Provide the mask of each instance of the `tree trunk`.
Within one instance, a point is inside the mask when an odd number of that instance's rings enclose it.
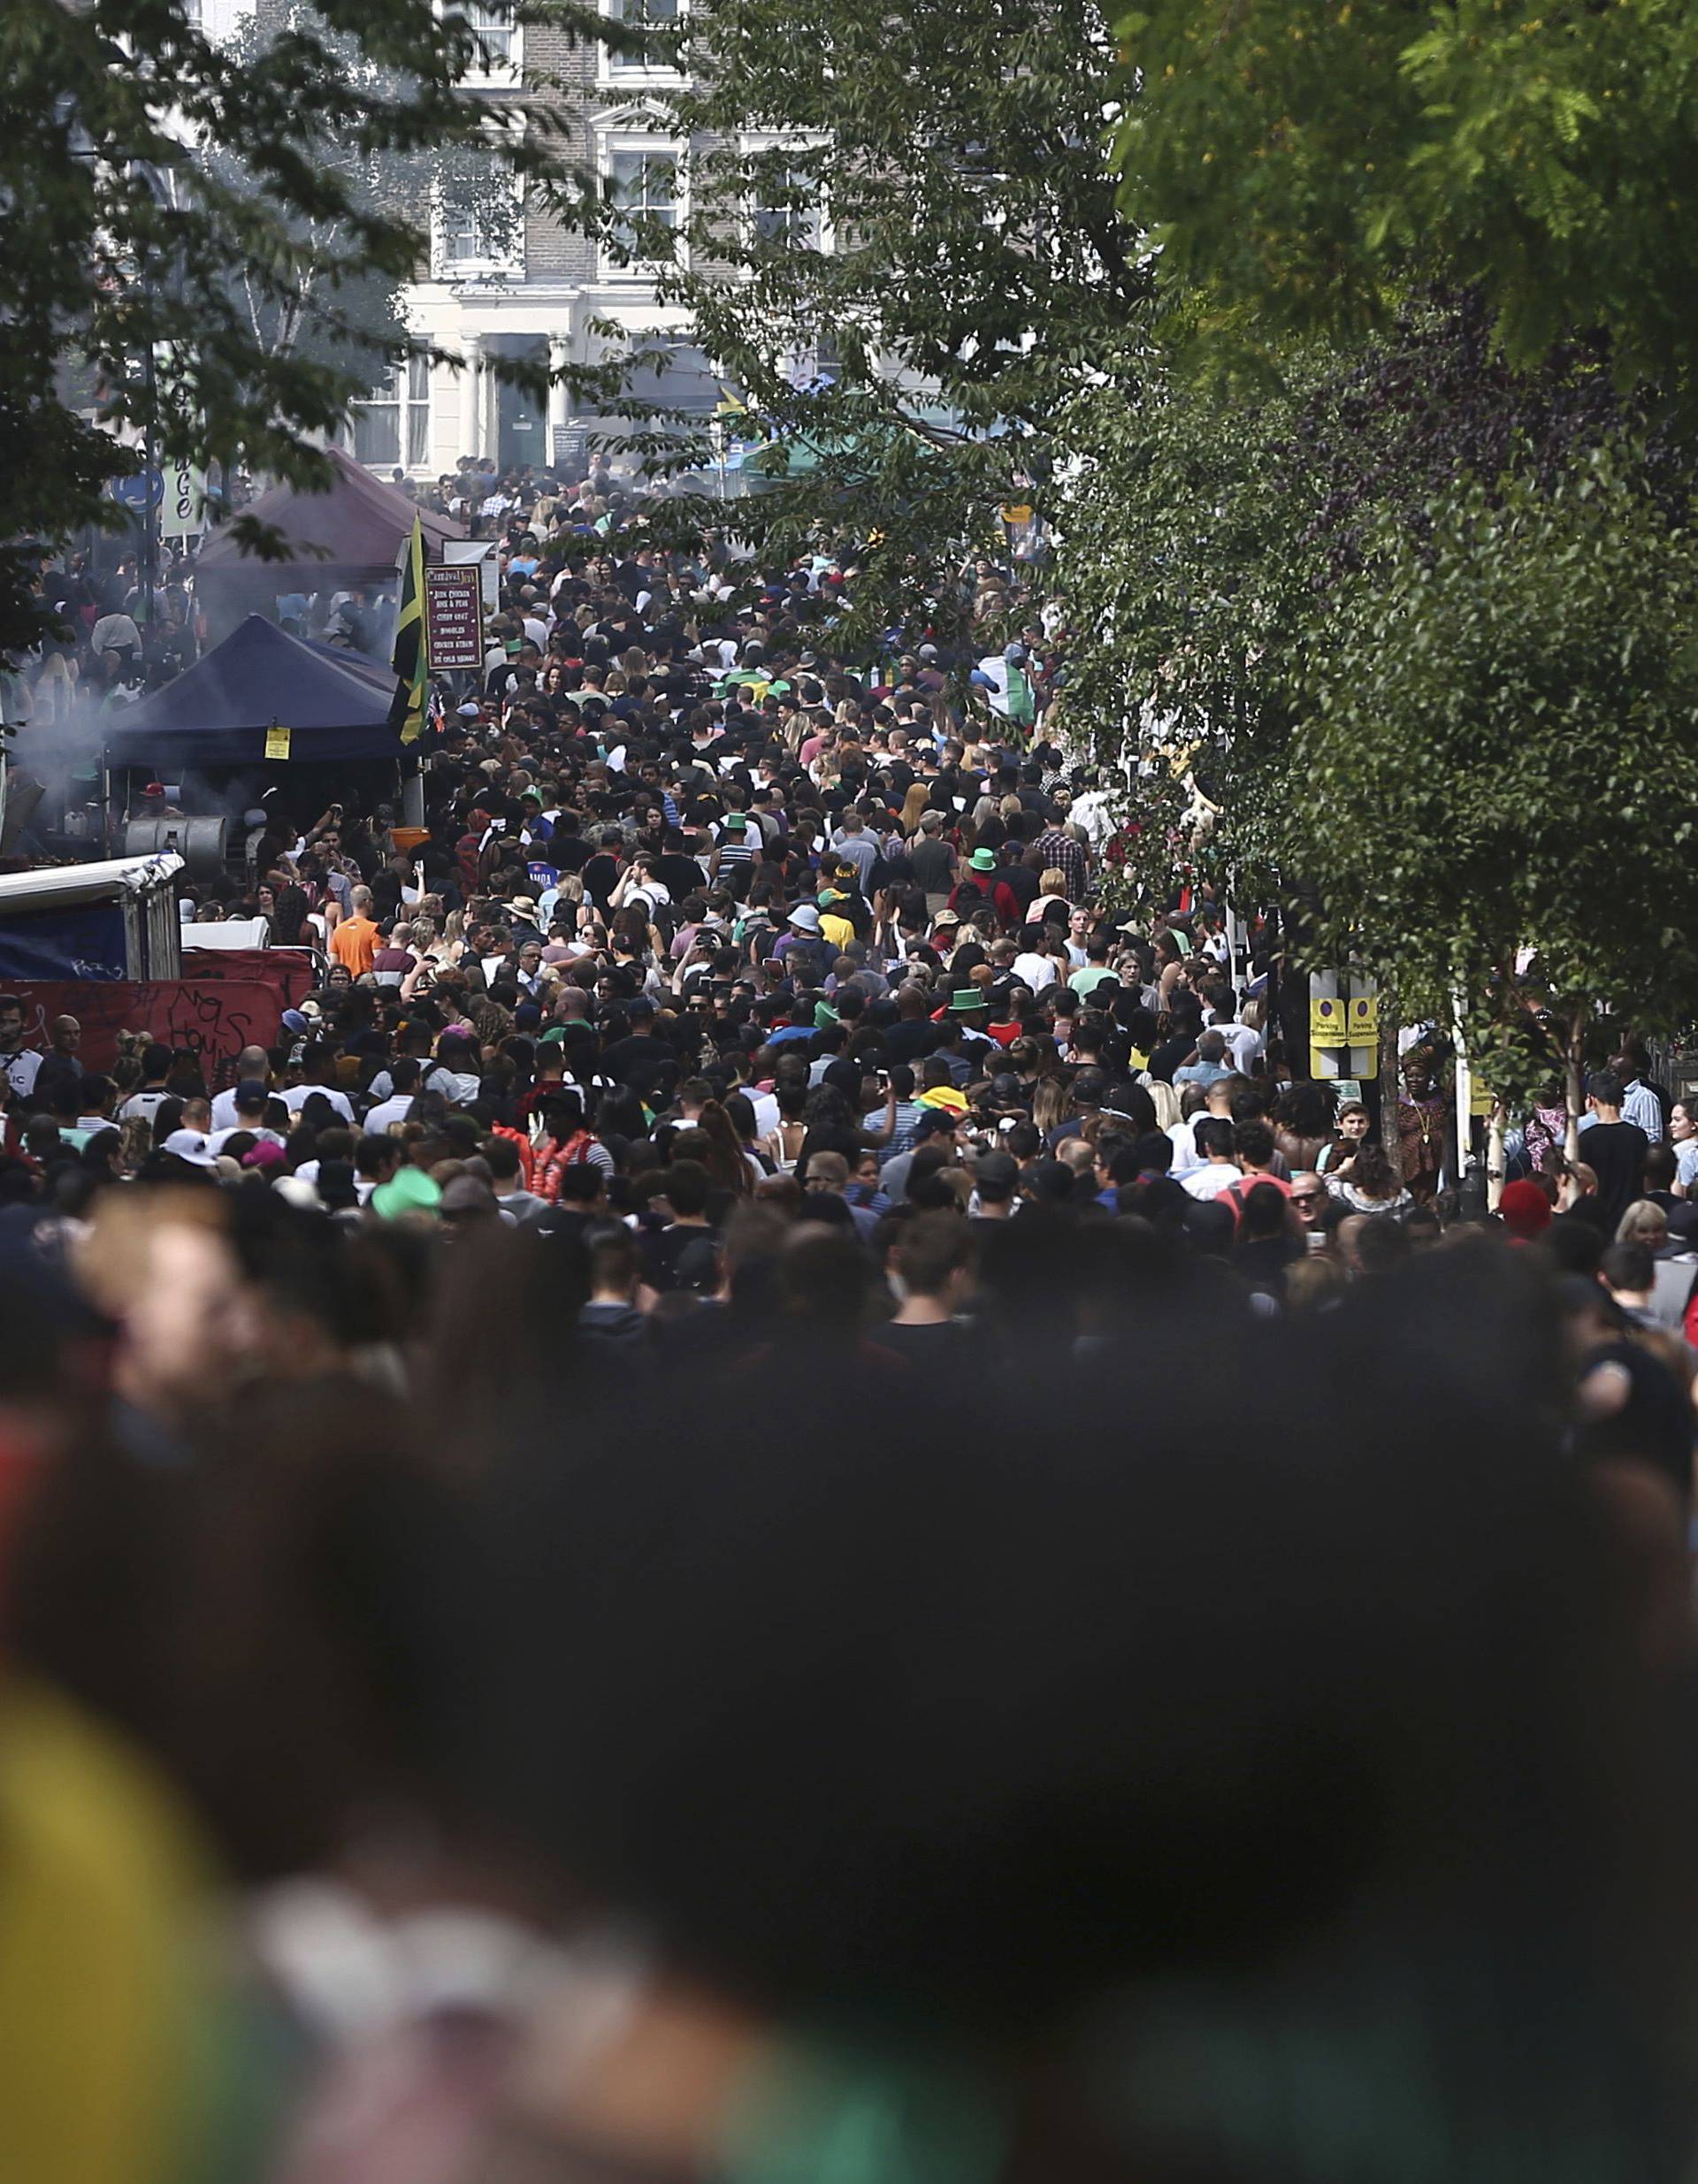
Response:
[[[1380,1127],[1382,1144],[1392,1163],[1395,1175],[1401,1180],[1403,1172],[1401,1144],[1398,1127],[1398,1106],[1401,1092],[1398,1045],[1398,1024],[1393,989],[1387,979],[1379,981],[1379,1053]]]
[[[1579,1118],[1582,1111],[1584,1042],[1588,1011],[1584,1003],[1576,1007],[1571,1018],[1565,1053],[1565,1098],[1567,1116],[1564,1152],[1571,1164],[1579,1159]]]
[[[1495,1213],[1498,1209],[1504,1186],[1506,1165],[1505,1142],[1507,1116],[1503,1102],[1495,1098],[1488,1123],[1487,1142],[1487,1203],[1488,1211]]]

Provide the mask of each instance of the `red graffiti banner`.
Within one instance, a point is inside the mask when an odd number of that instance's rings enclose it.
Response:
[[[210,1086],[218,1088],[233,1081],[235,1058],[244,1045],[272,1046],[278,1042],[286,991],[277,983],[222,978],[158,981],[27,982],[16,988],[26,1004],[25,1046],[45,1051],[55,1017],[74,1015],[83,1029],[80,1057],[85,1067],[104,1073],[118,1058],[119,1031],[140,1032],[161,1044],[196,1054]]]

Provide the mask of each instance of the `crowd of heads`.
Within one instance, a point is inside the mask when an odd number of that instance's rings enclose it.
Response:
[[[1548,1100],[1515,1119],[1511,1182],[1491,1213],[1461,1170],[1443,1039],[1416,1038],[1395,1101],[1309,1074],[1283,1034],[1278,914],[1235,918],[1204,889],[1138,899],[1120,882],[1117,808],[1065,744],[1066,616],[1010,562],[963,566],[953,599],[878,644],[847,644],[853,556],[806,555],[760,584],[583,525],[583,496],[502,525],[503,614],[479,687],[447,701],[425,747],[424,828],[354,785],[315,812],[272,798],[244,874],[187,890],[189,917],[257,916],[305,980],[271,1040],[225,1057],[126,1035],[94,1066],[77,1024],[0,994],[8,1145],[0,1161],[0,2000],[34,2002],[46,2062],[0,2103],[0,2144],[82,2150],[84,2175],[502,2184],[845,2173],[988,2184],[1075,2171],[1240,2184],[1455,2176],[1459,2149],[1489,2145],[1495,2176],[1679,2179],[1691,2154],[1688,1510],[1698,1129],[1632,1041],[1591,1081],[1579,1139]]]

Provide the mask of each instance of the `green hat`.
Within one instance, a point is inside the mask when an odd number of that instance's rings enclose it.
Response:
[[[973,851],[968,860],[971,868],[977,871],[987,872],[996,869],[997,860],[994,851],[987,848],[979,848]]]
[[[814,1020],[814,1027],[817,1030],[840,1022],[839,1014],[830,1003],[822,1000],[815,1004]]]
[[[977,988],[955,989],[951,997],[950,1012],[963,1013],[979,1010],[987,1005],[984,998]]]
[[[402,1166],[390,1180],[376,1188],[371,1201],[378,1214],[386,1220],[414,1212],[436,1213],[440,1209],[442,1193],[437,1183],[421,1169],[414,1166]]]

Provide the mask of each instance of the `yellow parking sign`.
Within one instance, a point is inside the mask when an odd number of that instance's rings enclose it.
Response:
[[[1321,1047],[1341,1047],[1350,1043],[1346,1027],[1346,1004],[1342,997],[1311,998],[1311,1044]]]

